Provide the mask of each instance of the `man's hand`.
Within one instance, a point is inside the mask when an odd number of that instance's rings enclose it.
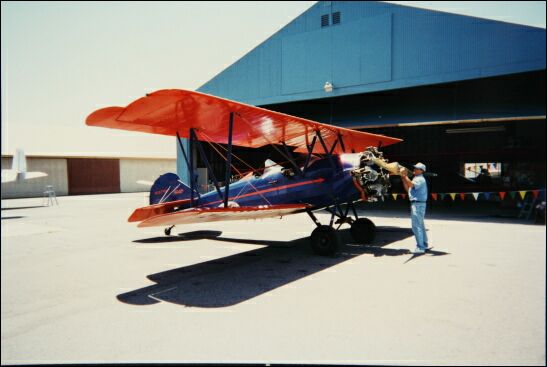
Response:
[[[399,170],[400,177],[401,176],[407,176],[407,172],[406,168],[402,167]]]

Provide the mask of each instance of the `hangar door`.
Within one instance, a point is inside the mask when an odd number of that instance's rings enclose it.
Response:
[[[119,159],[71,158],[67,159],[68,179],[68,191],[69,195],[105,193],[120,193],[120,178]]]

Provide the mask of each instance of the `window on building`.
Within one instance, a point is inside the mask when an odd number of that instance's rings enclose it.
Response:
[[[329,26],[329,14],[326,14],[321,16],[321,27],[324,27]]]
[[[332,23],[335,24],[339,24],[341,20],[341,13],[339,12],[334,12],[332,15]]]

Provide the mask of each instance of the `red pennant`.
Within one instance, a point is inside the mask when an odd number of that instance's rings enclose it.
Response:
[[[434,198],[432,199],[436,201],[437,199],[437,194],[435,193],[431,193],[431,197]]]
[[[505,200],[504,199],[506,195],[506,192],[499,192],[499,193],[501,200]]]
[[[403,193],[399,195],[404,199],[406,199],[406,197],[407,195]]]
[[[533,190],[532,193],[534,198],[537,199],[539,195],[539,191],[541,190]]]
[[[461,199],[461,200],[465,200],[465,193],[460,193],[459,195]]]

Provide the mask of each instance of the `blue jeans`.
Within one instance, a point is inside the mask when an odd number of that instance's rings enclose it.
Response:
[[[411,216],[412,230],[416,238],[417,246],[420,249],[424,249],[428,247],[428,240],[424,223],[424,219],[426,210],[426,203],[416,202],[411,202]]]

